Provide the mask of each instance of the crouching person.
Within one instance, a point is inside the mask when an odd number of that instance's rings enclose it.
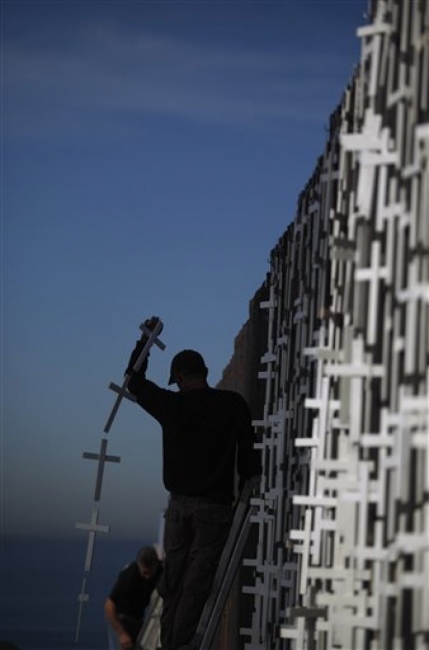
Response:
[[[130,650],[134,648],[138,635],[143,623],[145,611],[150,601],[152,593],[156,587],[162,572],[162,566],[154,547],[143,547],[138,553],[136,560],[127,565],[119,574],[111,591],[105,602],[104,609],[110,627],[109,632],[109,647],[113,649]]]

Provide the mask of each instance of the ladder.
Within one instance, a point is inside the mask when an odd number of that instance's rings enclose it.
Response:
[[[151,598],[151,604],[149,613],[138,636],[136,644],[136,650],[157,650],[160,646],[160,621],[162,610],[162,599],[158,592],[154,591]]]
[[[210,650],[219,621],[242,558],[244,548],[248,538],[252,521],[252,516],[256,514],[257,509],[255,505],[251,505],[250,500],[253,488],[252,481],[247,481],[236,507],[233,523],[219,563],[213,584],[211,593],[204,608],[192,645],[195,650]]]

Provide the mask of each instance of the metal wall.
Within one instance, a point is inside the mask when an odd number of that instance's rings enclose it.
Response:
[[[264,473],[255,524],[258,541],[244,563],[250,577],[241,590],[252,602],[252,615],[240,632],[245,650],[274,649],[415,650],[429,647],[429,79],[429,6],[427,0],[379,0],[371,4],[369,24],[357,30],[362,42],[360,64],[337,110],[331,115],[329,140],[310,180],[300,196],[295,218],[271,253],[271,271],[254,298],[264,298],[251,308],[249,319],[221,385],[239,389],[251,401],[261,439]],[[243,362],[262,347],[263,354],[243,372]]]

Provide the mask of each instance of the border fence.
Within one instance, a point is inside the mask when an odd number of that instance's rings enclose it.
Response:
[[[328,141],[313,174],[299,198],[295,217],[272,251],[269,274],[251,302],[249,319],[236,339],[234,354],[219,386],[239,389],[252,405],[263,458],[263,480],[254,521],[257,539],[245,557],[246,578],[241,580],[241,590],[250,606],[247,622],[239,629],[244,650],[324,650],[332,647],[347,650],[422,650],[429,647],[429,64],[429,4],[427,0],[374,0],[370,5],[368,24],[357,30],[361,41],[361,62],[330,120]],[[236,642],[230,638],[228,648],[236,648]]]

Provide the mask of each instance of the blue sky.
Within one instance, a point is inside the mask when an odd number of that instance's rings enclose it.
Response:
[[[209,0],[145,2],[4,0],[2,4],[2,175],[1,179],[2,275],[2,383],[0,535],[85,536],[73,526],[90,518],[97,464],[82,458],[83,451],[97,452],[115,395],[107,388],[111,380],[119,383],[141,321],[154,314],[163,319],[165,351],[153,350],[148,376],[166,386],[171,356],[186,346],[201,350],[210,369],[209,380],[215,385],[232,353],[234,338],[248,316],[248,303],[269,270],[269,253],[294,216],[297,199],[323,150],[329,118],[359,60],[360,44],[355,30],[365,23],[366,0]],[[160,514],[167,501],[161,478],[161,444],[158,424],[129,402],[124,403],[109,434],[109,453],[121,456],[121,464],[106,466],[99,522],[110,525],[112,537],[157,537]]]

